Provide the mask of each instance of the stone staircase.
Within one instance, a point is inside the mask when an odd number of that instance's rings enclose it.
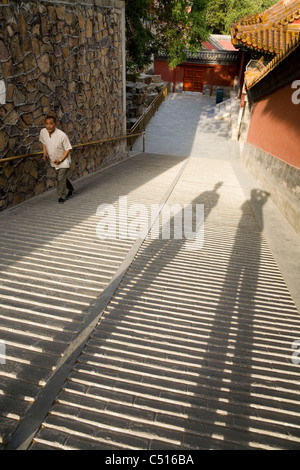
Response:
[[[240,105],[240,100],[236,97],[236,93],[232,91],[230,98],[221,102],[221,103],[216,104],[215,109],[215,120],[222,120],[230,122],[230,136],[233,140],[237,140],[242,109]]]
[[[172,181],[181,163],[180,159],[173,164],[167,159],[158,165],[155,161],[150,165],[142,155],[118,165],[76,181],[74,197],[62,206],[57,204],[55,191],[42,195],[1,214],[0,219],[1,232],[0,249],[0,413],[0,450],[24,416],[37,395],[45,386],[67,349],[76,339],[94,308],[95,304],[134,244],[132,239],[100,240],[95,233],[99,218],[96,207],[102,203],[117,204],[119,195],[129,193],[130,204],[137,202],[147,204],[158,203]]]
[[[203,127],[198,128],[199,103],[180,94],[177,108],[171,107],[170,114],[178,123],[180,114],[173,109],[184,110],[183,102],[196,105],[197,113],[181,113],[180,128],[188,116],[196,121],[195,128],[199,130],[198,152],[191,159],[159,153],[137,155],[119,164],[76,182],[76,195],[62,207],[57,204],[54,192],[36,198],[1,215],[0,344],[6,344],[6,356],[0,366],[0,449],[5,447],[12,434],[28,439],[30,410],[37,409],[55,371],[60,368],[67,351],[74,346],[108,286],[133,249],[131,240],[100,240],[96,235],[98,204],[117,204],[119,194],[128,195],[128,202],[147,205],[166,203],[171,207],[188,203],[205,205],[205,242],[202,250],[187,250],[183,239],[152,239],[149,235],[136,252],[122,280],[115,288],[95,329],[89,334],[85,345],[67,377],[62,373],[62,387],[52,382],[55,397],[45,412],[33,440],[25,444],[31,450],[63,449],[102,450],[166,450],[180,452],[194,450],[300,449],[299,404],[299,365],[292,361],[292,344],[300,335],[299,314],[250,204],[228,157],[226,122],[215,122],[209,107],[205,106]],[[160,113],[158,127],[168,143],[176,138],[191,140],[190,135],[179,133],[169,134],[171,120]],[[263,199],[257,208],[262,210]]]

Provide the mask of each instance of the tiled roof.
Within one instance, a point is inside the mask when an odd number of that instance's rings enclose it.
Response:
[[[275,55],[284,52],[292,42],[300,38],[300,0],[282,0],[260,14],[246,16],[231,25],[231,36],[233,45],[237,48],[245,48],[249,50],[261,52],[263,54],[270,54]]]
[[[237,48],[243,48],[250,51],[261,53],[262,57],[260,61],[256,61],[253,66],[248,68],[245,73],[245,82],[248,89],[254,86],[299,46],[300,42],[300,0],[280,0],[279,2],[261,13],[254,15],[248,15],[231,25],[231,36],[232,44]],[[272,54],[273,60],[266,64],[263,62],[264,56]]]
[[[208,39],[208,40],[202,43],[204,49],[212,50],[216,50],[227,51],[236,50],[231,41],[231,36],[229,35],[223,35],[211,34]]]

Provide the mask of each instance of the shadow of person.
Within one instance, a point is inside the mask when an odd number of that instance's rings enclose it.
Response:
[[[198,196],[188,205],[191,210],[189,214],[186,211],[186,207],[182,208],[182,204],[175,204],[171,206],[167,206],[162,209],[162,214],[156,222],[156,230],[150,230],[152,242],[152,246],[149,246],[149,251],[151,248],[152,254],[151,263],[146,267],[149,271],[155,267],[155,260],[158,260],[161,266],[161,262],[160,255],[168,248],[172,247],[173,258],[181,250],[184,245],[187,250],[200,250],[203,245],[204,239],[204,233],[198,240],[197,235],[200,231],[204,232],[204,227],[205,221],[213,209],[217,206],[220,196],[218,191],[222,186],[224,182],[217,182],[212,190],[208,190],[203,192]],[[201,207],[203,211],[197,211],[197,207]],[[153,272],[157,272],[156,268]],[[159,231],[157,229],[159,224]]]
[[[203,193],[192,202],[195,204],[203,204],[204,206],[204,211],[205,219],[206,219],[211,211],[217,204],[219,200],[220,196],[218,192],[217,191],[222,187],[223,183],[224,182],[217,182],[214,187],[213,190],[203,192]]]
[[[204,243],[204,249],[188,253],[185,239],[152,239],[148,236],[126,272],[100,322],[89,341],[85,353],[80,360],[80,374],[88,374],[90,398],[101,399],[118,412],[118,429],[124,428],[117,438],[127,443],[129,428],[133,437],[143,429],[151,438],[151,449],[161,449],[163,444],[168,449],[203,449],[231,447],[246,448],[250,438],[250,419],[253,415],[251,391],[256,384],[252,375],[253,321],[261,251],[261,231],[254,219],[249,201],[243,204],[241,217],[235,229],[230,222],[226,228],[216,214],[211,214],[219,202],[220,195],[218,191],[223,185],[219,181],[211,191],[205,191],[193,200],[193,204],[204,204],[205,223],[210,226],[211,243]],[[231,238],[232,249],[227,259],[228,247],[224,250],[224,256],[219,256],[219,249],[213,254],[215,243],[221,240],[214,235],[216,226],[223,237]],[[251,201],[263,221],[262,209],[267,199],[266,193],[256,190],[251,193]],[[97,426],[97,436],[106,435],[108,425],[115,425],[116,415],[105,416],[104,428]],[[138,448],[146,448],[150,441],[137,437]],[[102,413],[96,414],[93,408],[92,420],[104,421]],[[217,281],[215,273],[217,269],[226,271]]]
[[[251,200],[244,203],[241,208],[242,215],[238,225],[229,261],[226,275],[221,297],[228,292],[227,296],[232,305],[244,303],[249,306],[249,302],[252,302],[253,296],[244,296],[244,293],[250,291],[254,293],[256,289],[258,271],[260,263],[261,243],[261,232],[263,229],[263,216],[262,209],[268,198],[268,193],[254,188],[251,193]],[[254,219],[251,207],[256,207],[256,216],[258,220]]]
[[[257,361],[253,353],[254,343],[253,327],[255,318],[256,298],[261,260],[261,233],[263,226],[263,207],[270,194],[255,188],[251,193],[251,198],[241,206],[242,214],[235,234],[223,284],[220,290],[216,307],[211,313],[211,328],[203,360],[207,374],[203,373],[199,375],[198,389],[193,403],[197,402],[197,395],[201,396],[199,404],[205,396],[206,410],[199,413],[199,427],[202,420],[208,440],[205,445],[219,446],[221,442],[227,442],[227,449],[242,448],[247,448],[251,438],[251,415],[253,415],[253,391],[259,389],[253,377],[253,366],[257,366]],[[195,442],[188,430],[184,438],[184,443],[189,445]],[[257,221],[253,216],[252,207],[255,207]],[[218,439],[212,437],[217,435]]]
[[[118,388],[120,403],[124,396],[124,405],[118,405],[118,411],[122,410],[125,416],[130,408],[130,430],[136,429],[135,417],[142,411],[156,410],[155,425],[152,420],[142,424],[153,433],[152,447],[161,445],[161,439],[167,439],[171,448],[190,449],[246,449],[251,439],[251,426],[253,415],[253,404],[257,398],[252,395],[253,389],[260,391],[252,368],[262,365],[256,359],[253,331],[257,288],[261,256],[261,228],[263,221],[263,207],[269,195],[259,190],[252,191],[250,200],[243,203],[241,218],[229,220],[227,226],[222,225],[224,221],[211,211],[218,206],[220,195],[218,191],[224,183],[218,181],[211,190],[204,191],[193,200],[192,204],[204,204],[205,235],[204,248],[190,252],[186,248],[186,238],[176,239],[172,235],[167,239],[147,237],[117,290],[103,318],[97,333],[97,344],[93,343],[102,355],[98,366],[93,366],[93,372],[99,368],[101,382],[103,364],[112,371],[110,376],[104,375],[105,385],[110,384]],[[117,340],[120,354],[111,358],[102,353]],[[133,392],[135,398],[135,408],[129,406],[125,398]],[[253,216],[251,206],[255,206],[260,222],[260,227]],[[115,368],[119,361],[123,364],[116,381]],[[110,393],[102,388],[101,392],[109,401]],[[222,249],[222,236],[227,246]],[[176,214],[171,220],[174,226]]]

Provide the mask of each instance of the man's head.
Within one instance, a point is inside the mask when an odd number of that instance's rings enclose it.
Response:
[[[52,116],[47,116],[45,119],[45,126],[50,135],[51,134],[55,131],[56,125],[56,118]]]

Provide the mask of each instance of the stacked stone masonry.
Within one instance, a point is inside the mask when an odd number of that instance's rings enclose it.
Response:
[[[128,75],[128,80],[126,84],[126,102],[127,124],[127,130],[130,130],[138,120],[146,111],[153,101],[158,95],[166,87],[167,83],[162,80],[160,75],[146,74],[142,73],[136,80],[132,81]]]
[[[84,2],[33,1],[23,2],[11,0],[5,4],[0,5],[0,81],[5,84],[6,98],[4,104],[0,104],[0,159],[41,151],[41,145],[38,139],[46,114],[56,115],[59,127],[68,134],[72,144],[112,138],[124,135],[125,110],[123,102],[122,11],[117,2],[96,2],[92,5]],[[55,170],[47,166],[41,157],[36,156],[0,165],[0,211],[41,193],[55,185]],[[125,156],[124,140],[112,143],[74,149],[72,155],[71,178],[76,178],[92,172]]]

